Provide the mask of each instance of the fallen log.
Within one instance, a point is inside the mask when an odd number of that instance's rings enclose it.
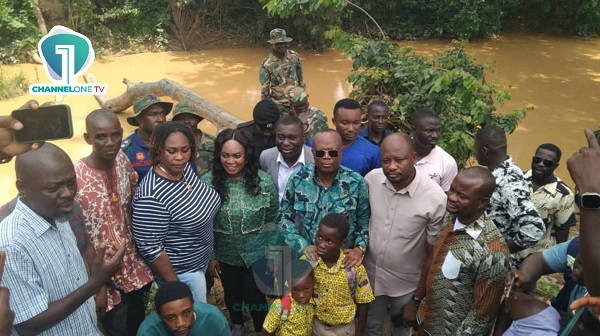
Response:
[[[123,82],[127,87],[126,91],[121,95],[117,97],[111,98],[105,95],[94,95],[101,107],[112,111],[115,113],[120,113],[132,106],[135,99],[146,94],[154,94],[159,97],[164,96],[168,96],[177,101],[186,101],[204,118],[213,124],[219,129],[226,128],[234,128],[240,123],[245,122],[233,114],[203,97],[198,95],[189,89],[176,82],[165,78],[156,82],[140,83],[135,83],[124,77]],[[97,83],[95,76],[91,73],[84,74],[85,83]]]

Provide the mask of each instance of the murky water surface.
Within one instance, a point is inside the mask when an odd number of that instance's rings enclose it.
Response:
[[[531,105],[536,108],[509,138],[509,152],[522,168],[527,168],[537,145],[546,142],[556,143],[564,151],[562,164],[557,171],[558,175],[570,183],[565,161],[574,152],[584,145],[583,129],[600,125],[600,39],[585,41],[568,37],[550,37],[542,35],[507,35],[493,41],[477,42],[469,46],[479,61],[495,64],[496,72],[490,75],[490,80],[510,87],[513,99],[499,110],[506,111]],[[131,55],[95,61],[90,70],[100,83],[107,83],[109,96],[118,96],[127,89],[121,82],[124,77],[133,81],[150,82],[165,78],[174,80],[246,120],[251,119],[253,107],[260,98],[258,79],[258,67],[269,50],[265,49],[226,49],[189,53],[168,52]],[[334,103],[347,95],[352,88],[344,81],[351,69],[350,61],[342,58],[339,52],[318,53],[299,50],[302,57],[306,82],[311,104],[325,110],[330,120]],[[88,155],[92,148],[83,141],[84,121],[86,114],[99,107],[92,96],[65,96],[63,102],[72,108],[75,137],[69,140],[55,141],[75,160]],[[0,165],[0,184],[5,188],[0,197],[0,205],[16,195],[14,164]],[[34,82],[49,82],[41,65],[26,64],[6,68],[7,72],[21,70]],[[450,45],[445,41],[404,42],[420,53],[432,54]],[[7,101],[0,101],[0,110],[6,115],[34,96],[26,95]],[[134,129],[124,119],[133,112],[130,108],[119,116],[127,135]],[[54,100],[54,96],[37,96],[39,102]],[[201,125],[210,132],[216,131],[213,126],[205,122]]]

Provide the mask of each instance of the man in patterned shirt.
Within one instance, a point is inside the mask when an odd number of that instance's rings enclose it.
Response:
[[[542,239],[532,248],[519,252],[519,257],[524,258],[532,253],[542,251],[568,240],[569,232],[570,227],[576,226],[576,221],[574,211],[574,195],[570,188],[559,178],[553,173],[558,166],[561,158],[561,151],[556,145],[547,143],[539,146],[532,160],[531,166],[531,170],[525,172],[525,179],[528,183],[530,189],[532,201],[544,222],[546,229],[546,233]]]
[[[432,263],[426,282],[426,295],[418,311],[419,335],[485,335],[489,334],[497,312],[504,289],[504,284],[509,265],[509,257],[507,245],[499,231],[485,212],[496,185],[493,174],[481,167],[471,167],[460,172],[454,179],[448,192],[447,209],[448,213],[447,220],[436,240]]]
[[[479,164],[488,168],[495,177],[497,186],[490,200],[486,214],[492,219],[502,234],[507,243],[511,253],[515,253],[534,245],[542,238],[546,231],[545,226],[530,198],[530,193],[522,171],[507,154],[507,142],[505,132],[498,126],[485,126],[477,132],[475,140],[475,156]]]
[[[303,87],[295,86],[287,90],[286,93],[290,101],[292,114],[298,117],[302,122],[304,127],[305,137],[307,140],[315,136],[318,132],[329,128],[328,126],[327,117],[324,112],[317,108],[310,106],[308,99],[308,95]]]
[[[204,118],[200,116],[196,110],[191,105],[186,102],[179,102],[174,108],[172,121],[184,123],[190,127],[194,133],[197,144],[198,156],[195,160],[198,168],[198,174],[201,176],[212,170],[214,154],[214,143],[215,137],[198,129],[198,125]]]
[[[286,232],[288,244],[298,250],[308,247],[316,257],[314,241],[320,220],[328,213],[346,214],[350,223],[350,230],[344,252],[346,256],[345,263],[355,265],[360,265],[368,244],[368,229],[370,214],[370,210],[367,181],[359,174],[340,165],[342,142],[341,137],[336,130],[326,130],[320,132],[315,136],[312,149],[315,164],[306,165],[298,171],[289,179],[285,192],[281,201],[279,214],[277,220],[283,232]]]
[[[105,242],[120,241],[124,243],[126,249],[122,267],[108,283],[101,289],[96,297],[96,305],[100,323],[107,335],[134,335],[145,318],[145,296],[150,289],[153,280],[152,273],[138,253],[134,245],[130,224],[131,201],[137,185],[137,175],[127,157],[119,148],[122,140],[123,130],[117,116],[109,110],[101,109],[91,112],[86,118],[86,131],[83,138],[92,146],[92,154],[73,163],[77,177],[78,193],[75,198],[81,206],[85,220],[86,231],[93,246],[97,249]]]
[[[259,80],[261,87],[261,98],[264,100],[271,100],[277,105],[282,115],[282,116],[290,114],[290,102],[288,98],[285,94],[285,89],[290,86],[300,86],[305,88],[305,84],[303,78],[302,64],[298,53],[292,50],[287,49],[289,43],[293,40],[286,36],[285,30],[277,28],[270,31],[270,38],[267,42],[272,45],[270,53],[262,62],[259,72]]]

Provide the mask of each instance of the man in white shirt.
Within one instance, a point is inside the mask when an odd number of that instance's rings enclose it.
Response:
[[[302,122],[298,117],[292,116],[287,116],[278,121],[275,129],[276,135],[276,147],[268,149],[262,152],[260,156],[260,165],[261,169],[270,174],[278,192],[280,203],[283,196],[288,181],[291,175],[305,165],[314,163],[314,159],[310,147],[305,145],[304,127]]]
[[[440,147],[436,145],[441,135],[441,120],[438,114],[433,109],[427,108],[421,108],[412,115],[411,122],[413,133],[413,138],[417,153],[417,161],[416,166],[418,171],[428,176],[439,185],[447,193],[454,178],[457,174],[457,164],[453,157]]]

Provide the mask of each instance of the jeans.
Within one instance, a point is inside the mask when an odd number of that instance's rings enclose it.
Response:
[[[207,296],[206,282],[205,275],[207,268],[207,264],[198,270],[194,272],[181,274],[177,274],[179,281],[183,282],[188,285],[192,293],[194,302],[200,302],[207,303],[206,295]],[[159,288],[164,284],[164,283],[158,276],[155,280]]]

